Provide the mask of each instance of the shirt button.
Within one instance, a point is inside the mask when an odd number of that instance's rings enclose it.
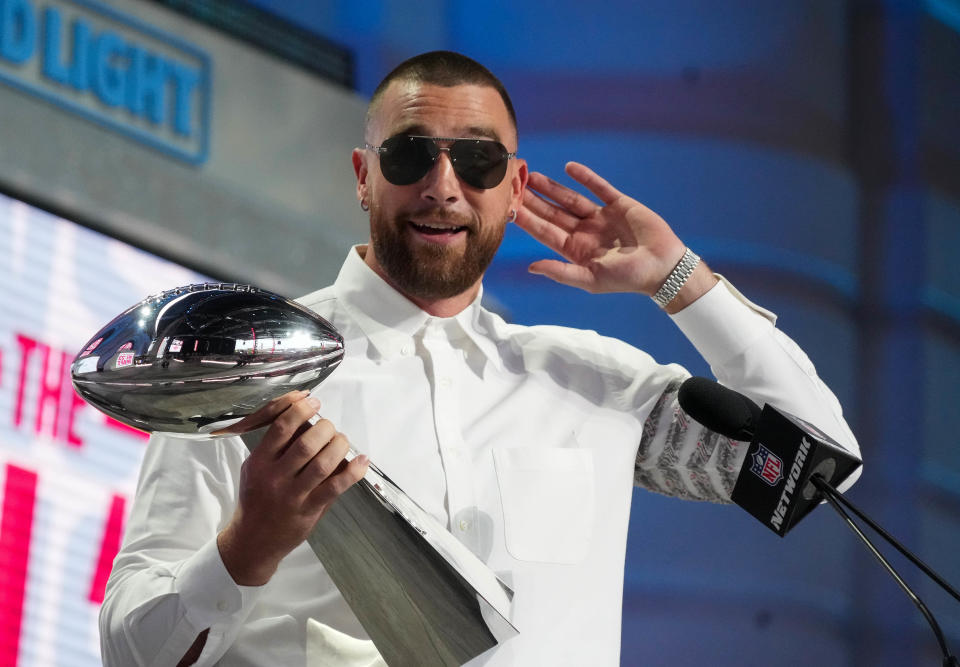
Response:
[[[445,388],[449,388],[452,384],[452,380],[448,377],[443,377],[440,381],[440,385]]]
[[[470,522],[466,520],[461,520],[459,523],[459,527],[461,531],[466,531],[468,530],[470,526]]]
[[[408,344],[406,344],[402,346],[400,351],[403,356],[410,356],[412,353],[412,346]]]
[[[222,600],[221,600],[217,602],[216,607],[219,611],[223,612],[227,611],[227,610],[229,606],[227,602]]]

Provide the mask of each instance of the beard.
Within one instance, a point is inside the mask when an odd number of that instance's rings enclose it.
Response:
[[[371,204],[370,211],[371,244],[378,262],[397,288],[406,295],[419,299],[432,300],[449,298],[465,292],[478,282],[490,264],[504,236],[505,224],[481,225],[477,220],[439,208],[416,213],[416,217],[463,227],[466,235],[465,243],[452,245],[421,243],[411,238],[408,233],[410,215],[401,212],[391,219],[377,206]]]

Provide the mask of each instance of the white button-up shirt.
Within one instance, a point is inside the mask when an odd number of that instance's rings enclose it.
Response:
[[[344,335],[346,355],[339,368],[313,392],[322,400],[322,412],[406,492],[515,590],[512,621],[520,634],[477,658],[471,665],[618,665],[626,535],[633,484],[684,498],[727,501],[747,448],[704,430],[678,410],[675,392],[687,373],[677,365],[661,365],[631,345],[590,332],[550,326],[527,327],[508,324],[476,302],[454,318],[432,318],[391,288],[364,264],[357,250],[349,255],[335,284],[300,300],[328,320]],[[237,437],[198,441],[159,435],[148,446],[125,538],[109,582],[101,617],[103,657],[107,665],[174,665],[204,628],[210,629],[199,665],[370,665],[378,658],[366,635],[306,543],[291,552],[266,586],[237,587],[221,562],[214,538],[234,513],[240,468],[248,450]],[[672,319],[709,363],[717,379],[760,402],[770,402],[812,422],[854,452],[859,452],[835,398],[819,379],[806,355],[774,326],[773,315],[752,305],[723,281]]]

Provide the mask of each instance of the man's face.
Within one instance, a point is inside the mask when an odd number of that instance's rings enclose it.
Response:
[[[523,160],[509,159],[506,175],[499,185],[489,189],[475,188],[456,176],[448,153],[442,151],[427,175],[410,185],[394,185],[385,180],[375,151],[359,149],[352,156],[358,180],[358,196],[370,205],[371,244],[365,260],[403,293],[417,301],[434,301],[462,294],[477,286],[501,241],[510,211],[519,209],[528,170]],[[367,142],[376,147],[390,137],[400,134],[440,137],[493,139],[502,143],[510,153],[516,151],[516,134],[504,104],[494,87],[471,85],[446,87],[395,80],[384,93],[367,129]]]

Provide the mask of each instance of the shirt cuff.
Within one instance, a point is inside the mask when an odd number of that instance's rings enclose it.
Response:
[[[212,628],[218,625],[230,622],[233,616],[249,609],[259,596],[264,586],[241,586],[235,583],[223,564],[215,536],[189,558],[175,575],[175,588],[179,594],[189,620],[197,629]]]
[[[722,276],[715,273],[720,282],[691,304],[670,317],[701,355],[712,367],[721,366],[731,358],[741,353],[759,338],[769,333],[774,327],[776,317],[773,313],[754,304],[747,299]]]

